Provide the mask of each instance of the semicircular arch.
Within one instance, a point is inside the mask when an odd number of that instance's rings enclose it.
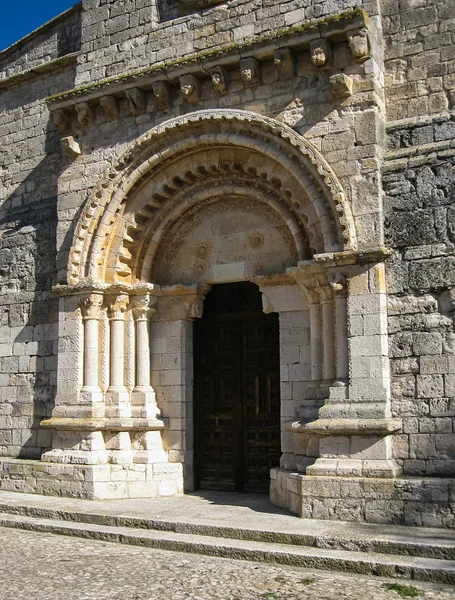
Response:
[[[331,168],[310,142],[287,126],[273,119],[241,110],[207,110],[187,114],[161,124],[139,138],[108,171],[98,184],[83,211],[76,228],[68,266],[68,282],[75,285],[86,280],[102,283],[150,281],[156,250],[172,223],[181,218],[198,203],[216,196],[223,185],[235,186],[241,196],[251,196],[272,208],[287,225],[293,238],[298,260],[302,260],[314,254],[356,249],[356,233],[350,207],[340,183]]]

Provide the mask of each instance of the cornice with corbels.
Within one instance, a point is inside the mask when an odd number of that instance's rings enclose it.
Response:
[[[261,84],[261,62],[272,60],[279,80],[291,79],[295,73],[296,56],[302,52],[310,52],[312,63],[322,71],[331,71],[331,45],[346,40],[351,48],[354,62],[363,62],[370,57],[373,27],[366,13],[359,8],[336,16],[295,26],[265,35],[245,40],[241,43],[223,45],[212,50],[195,53],[182,58],[155,64],[148,68],[73,89],[45,99],[61,136],[69,136],[76,120],[81,127],[90,128],[93,123],[95,112],[101,108],[104,120],[108,122],[116,120],[119,115],[119,100],[126,97],[132,117],[147,113],[147,95],[153,95],[156,111],[165,110],[171,106],[173,90],[177,89],[187,103],[194,105],[200,101],[200,88],[202,80],[210,77],[213,87],[220,96],[228,92],[230,73],[233,69],[239,69],[245,88],[254,88]],[[344,98],[353,94],[353,80],[343,73],[335,73],[329,78],[334,97]]]

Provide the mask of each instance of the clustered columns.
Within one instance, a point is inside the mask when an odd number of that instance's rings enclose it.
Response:
[[[347,356],[347,326],[345,285],[341,283],[334,283],[328,280],[325,273],[316,273],[308,272],[298,273],[296,269],[291,271],[307,299],[309,304],[310,320],[311,373],[312,381],[319,382],[322,387],[328,388],[332,386],[343,387],[347,384],[348,375]]]
[[[61,293],[60,331],[76,342],[77,356],[60,354],[60,363],[71,363],[72,371],[79,371],[73,378],[82,385],[67,386],[67,371],[59,369],[58,386],[65,392],[58,395],[52,419],[43,421],[42,425],[54,430],[53,449],[45,454],[44,460],[82,464],[108,463],[122,465],[162,463],[168,460],[161,438],[161,431],[166,425],[160,418],[154,391],[150,381],[150,324],[159,291],[152,285],[145,285],[143,289],[113,289],[106,286],[93,290],[70,289],[65,286],[55,290]],[[64,344],[65,336],[61,334],[60,338]]]
[[[386,300],[383,262],[372,264],[360,264],[354,256],[338,265],[332,258],[321,255],[319,261],[306,261],[287,271],[299,285],[309,304],[310,328],[311,382],[307,395],[314,394],[315,402],[319,404],[317,420],[300,420],[292,424],[293,434],[313,438],[319,442],[319,459],[305,466],[306,475],[341,476],[394,477],[401,472],[391,456],[391,434],[399,430],[402,423],[391,418],[389,368],[388,364]]]

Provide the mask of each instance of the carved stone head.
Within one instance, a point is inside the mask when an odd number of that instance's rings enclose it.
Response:
[[[188,103],[194,103],[199,101],[200,97],[200,86],[199,81],[195,75],[191,74],[187,74],[180,77],[180,89],[184,97]]]
[[[259,83],[259,62],[254,57],[250,57],[244,59],[240,61],[240,65],[241,75],[246,87],[256,87]]]
[[[318,67],[324,66],[328,64],[330,60],[330,46],[329,42],[325,39],[320,38],[311,42],[310,46],[311,60],[314,65]]]
[[[93,124],[93,114],[90,106],[87,102],[83,102],[75,105],[75,107],[78,117],[79,124],[89,127]]]
[[[217,66],[212,69],[211,75],[212,83],[214,87],[218,93],[222,94],[227,92],[228,80],[227,70],[220,66]]]
[[[366,30],[362,30],[352,35],[348,36],[348,40],[353,56],[356,61],[361,61],[367,59],[369,56],[369,49],[368,38]]]

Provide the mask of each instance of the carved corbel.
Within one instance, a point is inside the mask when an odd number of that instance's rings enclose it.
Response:
[[[228,71],[224,67],[220,66],[215,66],[211,72],[211,77],[213,86],[219,94],[223,94],[227,93],[227,89],[229,84],[228,75]]]
[[[138,88],[130,88],[124,91],[128,100],[130,111],[133,116],[138,116],[144,113],[146,109],[146,97],[144,92]]]
[[[75,105],[75,108],[78,116],[78,120],[80,124],[84,126],[91,127],[93,123],[93,113],[90,105],[86,102],[82,102]]]
[[[129,296],[125,294],[120,294],[108,298],[108,313],[109,319],[114,320],[119,320],[124,319],[125,315],[129,302]]]
[[[328,40],[323,38],[316,39],[318,40],[313,40],[310,44],[310,48],[311,60],[314,65],[318,67],[330,67],[331,57],[331,48],[330,44]]]
[[[281,80],[284,79],[288,79],[293,77],[295,73],[295,61],[294,56],[290,48],[282,48],[274,51],[274,64],[278,74],[278,78]]]
[[[117,102],[114,96],[106,96],[108,95],[100,97],[100,105],[102,106],[104,115],[106,121],[115,121],[118,117],[118,109]]]
[[[358,32],[352,35],[348,36],[348,40],[349,44],[351,50],[355,61],[361,62],[369,58],[369,44],[367,31],[363,29]]]
[[[53,119],[56,125],[57,129],[60,134],[63,134],[69,129],[70,121],[68,113],[63,109],[59,109],[52,112]]]
[[[240,65],[241,75],[245,85],[245,87],[256,87],[260,82],[260,65],[257,59],[251,57],[240,60]]]
[[[342,73],[331,75],[330,79],[330,83],[332,91],[335,97],[342,98],[346,98],[352,96],[353,90],[353,82],[352,78]]]
[[[200,100],[200,84],[199,80],[195,75],[191,74],[187,74],[180,77],[179,81],[180,83],[180,88],[181,92],[185,99],[189,104],[194,104]]]
[[[170,104],[170,88],[168,83],[163,81],[157,81],[152,84],[153,93],[156,99],[157,108],[160,110],[163,110],[168,108]]]
[[[61,138],[62,148],[64,155],[72,159],[77,156],[81,154],[81,150],[79,144],[75,141],[73,136],[69,136]]]

